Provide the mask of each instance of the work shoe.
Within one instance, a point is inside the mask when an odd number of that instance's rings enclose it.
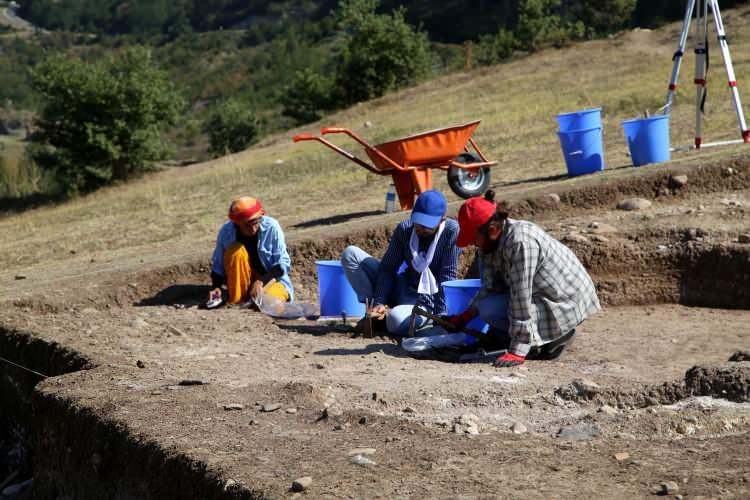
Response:
[[[572,342],[577,330],[573,329],[562,337],[556,340],[542,346],[533,348],[532,349],[526,359],[543,360],[553,360],[558,358],[562,353]]]

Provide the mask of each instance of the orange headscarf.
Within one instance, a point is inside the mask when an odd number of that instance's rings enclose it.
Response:
[[[228,216],[231,221],[235,223],[241,223],[247,220],[255,218],[260,215],[266,214],[259,199],[243,196],[232,201],[230,205]]]

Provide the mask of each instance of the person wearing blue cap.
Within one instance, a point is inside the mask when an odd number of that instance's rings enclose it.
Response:
[[[373,330],[385,328],[391,335],[402,336],[408,332],[413,307],[417,305],[436,315],[446,314],[445,298],[441,283],[456,279],[460,250],[456,245],[459,227],[455,220],[446,218],[447,202],[443,194],[435,190],[428,190],[419,195],[412,210],[410,218],[400,223],[395,229],[383,258],[379,261],[359,247],[349,246],[343,252],[341,260],[345,275],[361,302],[369,306],[365,314],[375,318]],[[416,326],[424,326],[425,319],[418,316]],[[358,328],[362,329],[368,321],[362,321]],[[386,306],[391,309],[386,313]]]

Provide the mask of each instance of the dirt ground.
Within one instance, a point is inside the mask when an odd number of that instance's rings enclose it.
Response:
[[[256,312],[230,307],[208,312],[198,307],[207,290],[207,259],[211,248],[197,249],[194,261],[170,267],[115,274],[102,268],[96,279],[52,281],[18,279],[14,297],[4,291],[0,325],[65,346],[90,360],[97,367],[49,379],[38,386],[40,407],[62,400],[77,414],[87,413],[121,431],[141,450],[155,448],[190,459],[237,497],[382,498],[516,498],[645,497],[662,491],[688,498],[750,498],[750,362],[727,362],[735,351],[750,350],[750,209],[750,160],[739,159],[729,163],[667,171],[647,167],[606,183],[584,183],[561,193],[552,182],[529,189],[498,190],[512,205],[512,215],[536,221],[575,250],[594,278],[605,310],[583,324],[573,344],[557,362],[531,361],[515,369],[493,369],[489,361],[461,364],[409,357],[396,343],[386,338],[358,339],[342,322],[274,321]],[[39,497],[95,497],[93,487],[68,478],[82,467],[92,470],[91,484],[117,485],[117,471],[138,470],[114,452],[112,443],[88,437],[84,428],[66,437],[50,431],[49,449],[81,446],[81,461],[39,457],[36,486]],[[382,251],[391,227],[389,218],[352,232],[348,226],[325,225],[301,238],[288,230],[295,271],[293,277],[301,300],[316,301],[314,260],[333,257],[348,244],[356,243],[374,252]],[[169,483],[120,483],[122,498],[191,498],[190,492],[162,491]],[[615,208],[620,201],[635,196],[651,201],[650,207],[629,211]],[[292,481],[308,475],[313,481],[302,494],[291,491]],[[462,260],[463,273],[470,275],[471,251]],[[700,377],[690,370],[695,366],[707,367]],[[201,385],[180,385],[180,381],[203,381]],[[111,489],[100,498],[116,496]]]

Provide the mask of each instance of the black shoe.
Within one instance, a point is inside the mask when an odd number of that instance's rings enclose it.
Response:
[[[567,346],[571,344],[576,333],[575,328],[558,339],[539,347],[532,348],[532,349],[527,356],[527,359],[540,360],[553,360],[558,358],[563,352]]]

